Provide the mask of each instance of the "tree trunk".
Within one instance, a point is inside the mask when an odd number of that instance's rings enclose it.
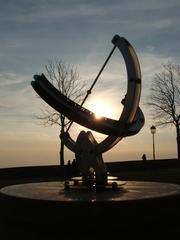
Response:
[[[62,139],[59,141],[61,141],[60,146],[60,165],[63,166],[64,164],[64,144]]]
[[[64,143],[62,138],[61,140],[61,136],[64,134],[65,122],[65,118],[62,114],[61,116],[61,124],[60,137],[59,135],[60,139],[60,165],[63,166],[64,164]]]
[[[177,140],[177,148],[178,158],[180,161],[180,132],[179,123],[176,124]]]

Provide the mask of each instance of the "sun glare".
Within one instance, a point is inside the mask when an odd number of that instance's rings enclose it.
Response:
[[[97,119],[101,119],[103,117],[107,117],[112,118],[114,114],[114,111],[113,106],[112,106],[105,101],[101,101],[100,100],[96,101],[90,104],[92,106],[89,106],[89,109],[93,112],[95,113],[95,118]]]

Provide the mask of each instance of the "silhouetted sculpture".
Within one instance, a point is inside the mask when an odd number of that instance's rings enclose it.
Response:
[[[83,184],[86,184],[92,176],[92,170],[93,168],[94,178],[94,183],[95,181],[97,185],[103,186],[107,184],[107,169],[105,163],[103,162],[102,153],[98,151],[98,147],[97,149],[98,144],[90,131],[86,132],[85,131],[81,131],[75,143],[70,137],[68,133],[61,137],[63,137],[65,145],[72,151],[75,153],[76,159],[76,163],[82,175],[83,180]]]
[[[107,171],[105,163],[103,161],[102,154],[110,149],[120,141],[124,137],[131,136],[137,134],[144,125],[144,115],[139,107],[139,103],[141,91],[141,75],[140,66],[135,51],[129,42],[125,38],[115,35],[112,40],[114,46],[112,50],[93,83],[90,89],[88,90],[84,100],[81,105],[79,105],[68,98],[58,91],[46,78],[43,74],[34,76],[35,81],[31,83],[36,92],[52,107],[71,120],[72,120],[67,131],[69,130],[72,123],[74,121],[86,127],[104,134],[109,135],[101,143],[97,143],[95,139],[90,131],[81,131],[77,138],[76,142],[71,138],[68,132],[62,135],[61,137],[68,148],[75,153],[77,165],[82,175],[83,183],[84,185],[106,186],[108,183]],[[100,121],[96,121],[95,114],[82,106],[90,93],[91,93],[92,89],[116,47],[119,49],[123,56],[126,65],[128,82],[127,92],[124,99],[122,100],[123,110],[119,120],[109,119],[111,118],[102,117]],[[91,173],[93,168],[93,174]]]

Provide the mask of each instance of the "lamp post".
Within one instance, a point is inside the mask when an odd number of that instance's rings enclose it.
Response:
[[[153,138],[153,160],[155,160],[155,148],[154,135],[156,132],[156,128],[153,124],[150,128]]]

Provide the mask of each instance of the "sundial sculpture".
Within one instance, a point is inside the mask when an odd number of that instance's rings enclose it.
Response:
[[[36,92],[52,107],[63,114],[70,119],[92,130],[109,135],[100,143],[98,144],[90,131],[81,131],[75,143],[67,131],[62,138],[68,148],[74,152],[79,169],[82,174],[82,178],[76,177],[69,180],[69,184],[65,181],[58,180],[58,181],[33,182],[10,185],[0,189],[0,195],[5,202],[1,201],[1,205],[4,210],[4,216],[7,218],[34,223],[50,224],[55,223],[62,226],[72,223],[70,229],[75,226],[81,230],[83,225],[91,228],[95,226],[102,230],[105,225],[109,229],[109,223],[117,224],[118,230],[121,225],[130,226],[131,223],[134,227],[135,222],[143,224],[153,218],[151,224],[163,214],[162,218],[167,219],[167,213],[166,202],[169,207],[170,218],[171,220],[174,209],[169,206],[175,206],[177,199],[175,198],[180,196],[180,186],[176,184],[167,183],[135,181],[121,181],[108,177],[106,166],[102,158],[102,154],[110,149],[124,137],[135,135],[139,132],[144,123],[144,117],[139,105],[141,90],[141,75],[140,68],[136,54],[130,43],[126,39],[115,35],[112,41],[114,45],[113,49],[104,64],[87,94],[84,101],[79,105],[66,97],[57,90],[46,78],[43,74],[34,76],[35,80],[32,85]],[[126,64],[128,81],[127,88],[127,92],[122,102],[124,106],[119,120],[115,120],[103,117],[97,121],[94,113],[82,107],[83,104],[89,94],[115,48],[118,48],[122,54]],[[118,219],[118,221],[113,221],[113,219]],[[175,203],[169,202],[169,199]]]
[[[139,106],[141,90],[141,74],[140,67],[136,53],[132,46],[125,38],[115,35],[112,40],[114,46],[111,52],[102,68],[87,94],[81,105],[78,104],[68,98],[58,91],[46,78],[43,74],[34,76],[35,81],[32,81],[32,86],[42,99],[46,101],[49,105],[72,121],[66,133],[61,137],[67,147],[75,153],[77,164],[82,175],[82,181],[83,185],[90,187],[100,188],[108,186],[108,178],[106,165],[103,161],[102,154],[110,149],[124,137],[131,136],[137,134],[144,125],[144,116]],[[127,93],[121,103],[124,105],[122,113],[118,121],[116,120],[104,117],[97,121],[95,114],[82,106],[90,93],[98,78],[115,49],[118,48],[122,54],[126,65],[128,82],[127,87]],[[92,130],[108,135],[102,142],[98,143],[90,131],[81,131],[78,136],[76,142],[73,140],[68,132],[73,121]]]

